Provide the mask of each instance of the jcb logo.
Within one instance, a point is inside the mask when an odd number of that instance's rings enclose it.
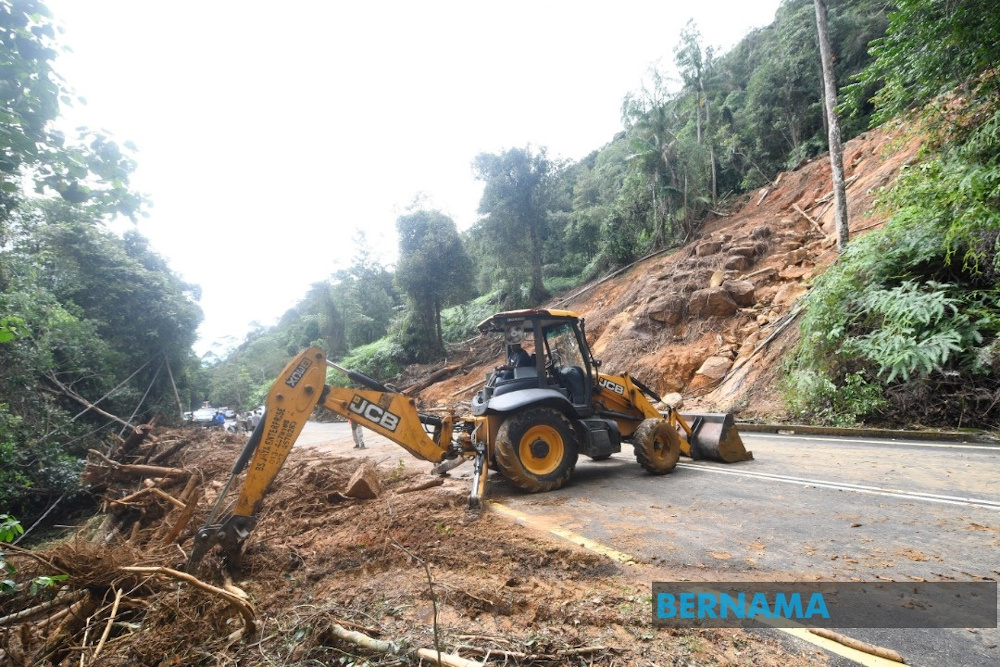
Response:
[[[386,409],[365,399],[359,395],[355,395],[352,400],[349,406],[350,411],[369,421],[370,421],[391,432],[395,431],[400,421],[400,417],[390,412]]]
[[[620,385],[609,380],[603,377],[598,379],[598,384],[602,387],[611,391],[619,395],[624,395],[625,390],[624,386]]]
[[[285,382],[286,385],[294,389],[306,372],[312,365],[312,361],[304,358],[301,363],[295,368],[290,376]]]

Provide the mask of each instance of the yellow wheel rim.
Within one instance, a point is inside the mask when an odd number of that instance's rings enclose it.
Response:
[[[651,458],[655,459],[658,462],[664,462],[668,461],[672,458],[671,451],[671,443],[669,438],[661,438],[657,437],[653,443],[653,449]]]
[[[554,472],[559,466],[565,456],[564,443],[557,430],[547,425],[535,425],[530,428],[521,439],[518,452],[520,461],[526,470],[534,475],[545,475]]]

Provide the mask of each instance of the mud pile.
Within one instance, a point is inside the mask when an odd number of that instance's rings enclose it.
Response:
[[[430,482],[426,472],[407,466],[295,447],[266,497],[256,527],[246,543],[240,569],[229,578],[217,553],[211,553],[194,573],[182,572],[195,533],[224,484],[246,438],[202,429],[152,430],[136,445],[93,456],[86,475],[103,500],[102,512],[58,543],[4,550],[22,589],[0,598],[0,665],[194,665],[417,664],[435,649],[485,664],[530,665],[727,664],[814,665],[811,657],[791,654],[774,642],[753,634],[730,630],[674,631],[652,629],[649,581],[670,575],[616,564],[606,557],[522,527],[491,511],[469,513],[465,481]],[[345,496],[344,489],[360,465],[375,473],[381,493],[368,501]],[[32,592],[26,582],[37,576],[67,575],[57,586]]]

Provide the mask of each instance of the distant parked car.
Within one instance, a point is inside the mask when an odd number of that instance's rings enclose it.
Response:
[[[229,409],[225,409],[224,414],[225,418],[228,419],[234,419],[236,418],[236,414],[235,410]]]
[[[192,417],[192,422],[196,424],[211,424],[217,411],[213,408],[205,408],[203,407],[193,412]]]

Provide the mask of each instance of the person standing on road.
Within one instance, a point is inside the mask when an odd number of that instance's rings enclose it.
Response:
[[[363,436],[363,427],[353,419],[348,419],[351,429],[354,442],[354,448],[359,449],[364,449],[365,447]]]

